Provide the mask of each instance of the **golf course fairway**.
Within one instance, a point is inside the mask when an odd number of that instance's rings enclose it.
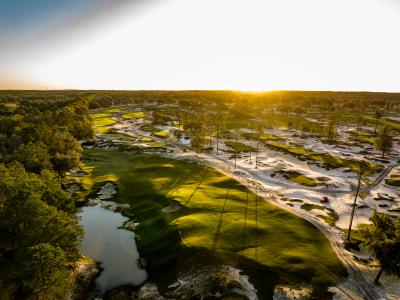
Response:
[[[273,288],[276,284],[297,285],[311,285],[319,298],[324,298],[328,286],[335,285],[346,273],[329,242],[321,232],[307,221],[270,203],[251,192],[235,180],[213,169],[192,163],[144,154],[130,154],[112,150],[86,149],[83,154],[84,170],[90,174],[82,178],[82,182],[87,191],[88,197],[104,182],[111,181],[117,185],[118,192],[112,200],[119,203],[129,203],[131,208],[126,215],[140,224],[135,230],[140,254],[145,260],[150,281],[157,283],[161,291],[165,290],[176,278],[179,273],[188,271],[198,265],[225,264],[240,268],[246,274],[259,293],[260,300],[271,298]],[[167,207],[166,212],[161,211]]]

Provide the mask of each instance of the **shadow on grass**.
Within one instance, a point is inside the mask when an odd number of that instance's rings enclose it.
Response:
[[[199,188],[203,182],[208,173],[208,170],[206,169],[203,174],[195,189],[194,189],[192,193],[185,202],[185,205],[188,205],[190,201]]]
[[[208,207],[194,208],[184,205],[181,210],[171,213],[164,213],[160,210],[169,205],[171,200],[168,196],[168,190],[174,192],[181,186],[179,176],[184,178],[186,165],[181,165],[179,169],[168,172],[172,168],[165,168],[159,173],[153,165],[163,160],[157,157],[153,159],[143,155],[127,155],[115,151],[101,152],[96,158],[104,157],[105,161],[92,161],[96,171],[92,177],[96,185],[96,178],[111,173],[118,173],[118,191],[114,201],[131,204],[130,217],[140,224],[136,229],[138,250],[141,256],[145,259],[150,281],[157,283],[161,291],[167,291],[170,284],[175,281],[179,273],[194,267],[206,264],[223,264],[238,267],[243,270],[245,274],[250,276],[250,280],[256,288],[260,299],[272,299],[273,286],[279,283],[299,283],[312,281],[315,275],[312,269],[293,270],[287,266],[276,266],[272,269],[253,260],[232,252],[215,252],[220,237],[228,200],[238,201],[237,197],[232,194],[232,189],[242,189],[242,185],[231,179],[225,179],[209,185],[227,190],[223,206],[218,211]],[[219,213],[219,220],[216,226],[211,250],[195,247],[187,247],[182,242],[179,227],[172,221],[176,218],[198,212],[208,212]],[[258,223],[260,199],[256,195],[255,204],[255,225],[250,228],[251,199],[247,192],[244,214],[243,235],[243,250],[251,237],[255,238],[249,248],[255,248],[255,259],[257,259],[258,236],[269,233],[264,231],[259,231]],[[202,175],[194,190],[184,204],[188,204],[207,176],[208,169],[199,174],[197,169],[191,173]],[[167,190],[161,190],[154,184],[154,180],[160,177],[165,177],[170,184]],[[324,288],[331,283],[321,282],[316,278],[315,284],[320,295],[318,299],[326,298],[323,293]],[[270,218],[286,218],[288,213],[278,210],[270,211]],[[238,239],[242,232],[240,223]],[[152,165],[147,169],[146,164]]]
[[[222,226],[223,216],[225,212],[226,204],[229,197],[229,189],[228,187],[227,192],[223,206],[217,226],[213,241],[212,246],[212,248],[213,252],[216,248],[216,243],[217,243],[220,232]]]

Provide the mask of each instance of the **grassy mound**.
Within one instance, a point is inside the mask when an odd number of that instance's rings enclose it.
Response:
[[[392,186],[400,187],[400,174],[393,174],[389,176],[391,177],[387,179],[386,178],[385,183]]]
[[[228,147],[233,149],[234,151],[239,152],[248,152],[257,150],[255,148],[245,144],[237,142],[230,141],[226,141],[225,144]]]
[[[248,273],[261,294],[261,298],[271,296],[271,285],[281,282],[309,282],[319,289],[334,283],[344,274],[344,270],[325,236],[308,222],[261,199],[234,180],[212,169],[195,164],[149,155],[136,155],[112,151],[92,149],[84,151],[85,169],[91,174],[83,179],[84,186],[89,190],[98,182],[113,181],[118,185],[118,192],[114,201],[130,204],[136,220],[140,224],[136,231],[139,236],[140,253],[148,260],[147,268],[151,278],[162,286],[171,282],[179,272],[200,264],[223,263],[233,265],[237,265]],[[175,200],[183,207],[178,211],[166,214],[160,211]],[[263,278],[259,283],[257,278]]]
[[[164,131],[157,131],[159,132],[154,132],[153,135],[160,138],[167,138],[169,135],[169,133]]]
[[[111,118],[110,114],[108,113],[95,113],[97,114],[92,114],[91,116],[93,120],[93,125],[96,127],[103,127],[113,125],[117,123],[117,121]]]
[[[301,205],[300,208],[306,210],[306,211],[310,211],[314,209],[323,210],[325,210],[325,206],[320,205],[316,204],[305,203]]]
[[[148,137],[142,137],[138,140],[141,142],[150,142],[154,141],[152,138]]]
[[[265,142],[265,145],[272,149],[291,154],[295,156],[299,156],[304,157],[309,160],[324,164],[327,166],[334,168],[343,167],[348,168],[354,171],[358,168],[359,161],[355,160],[349,160],[327,154],[320,153],[310,150],[303,148],[294,147],[290,145],[284,143],[276,142]],[[382,166],[369,162],[370,167],[373,172],[377,172],[382,170]]]
[[[304,186],[313,187],[317,186],[317,182],[313,179],[308,177],[301,173],[296,171],[284,171],[282,170],[278,173],[280,173],[287,179],[291,181]]]
[[[147,115],[143,112],[129,112],[131,113],[126,113],[121,116],[125,119],[134,119],[145,118],[146,116]]]

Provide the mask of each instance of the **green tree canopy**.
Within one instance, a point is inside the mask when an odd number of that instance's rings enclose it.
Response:
[[[8,298],[2,292],[4,286],[4,293],[14,292],[31,293],[43,292],[51,293],[60,286],[64,285],[65,281],[59,279],[69,272],[68,264],[72,263],[79,257],[78,246],[82,234],[82,230],[75,215],[58,209],[59,201],[64,201],[67,194],[57,195],[61,188],[50,174],[44,172],[42,176],[26,172],[22,165],[18,163],[12,163],[7,167],[0,163],[0,233],[0,265],[9,267],[0,269],[0,281],[2,286],[0,297]],[[48,260],[51,256],[52,262]],[[54,285],[57,279],[58,284]]]
[[[376,148],[382,152],[382,157],[386,156],[384,155],[390,152],[393,146],[393,139],[390,133],[390,129],[388,126],[384,126],[380,131],[376,140],[375,143]]]
[[[377,284],[383,271],[390,275],[400,276],[400,223],[394,220],[387,214],[374,211],[371,217],[371,224],[362,224],[357,227],[359,236],[361,237],[362,242],[362,246],[373,252],[381,267],[380,271],[375,279]]]

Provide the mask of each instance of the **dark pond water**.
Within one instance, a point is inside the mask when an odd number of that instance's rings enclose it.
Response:
[[[83,207],[80,216],[80,224],[84,227],[85,234],[82,242],[81,251],[84,255],[88,256],[101,263],[102,271],[96,280],[96,284],[101,291],[104,292],[114,287],[125,284],[141,285],[147,277],[146,271],[140,268],[137,264],[139,257],[135,241],[133,232],[123,229],[117,229],[128,219],[119,213],[113,212],[102,208],[98,206],[92,206],[90,207]]]

